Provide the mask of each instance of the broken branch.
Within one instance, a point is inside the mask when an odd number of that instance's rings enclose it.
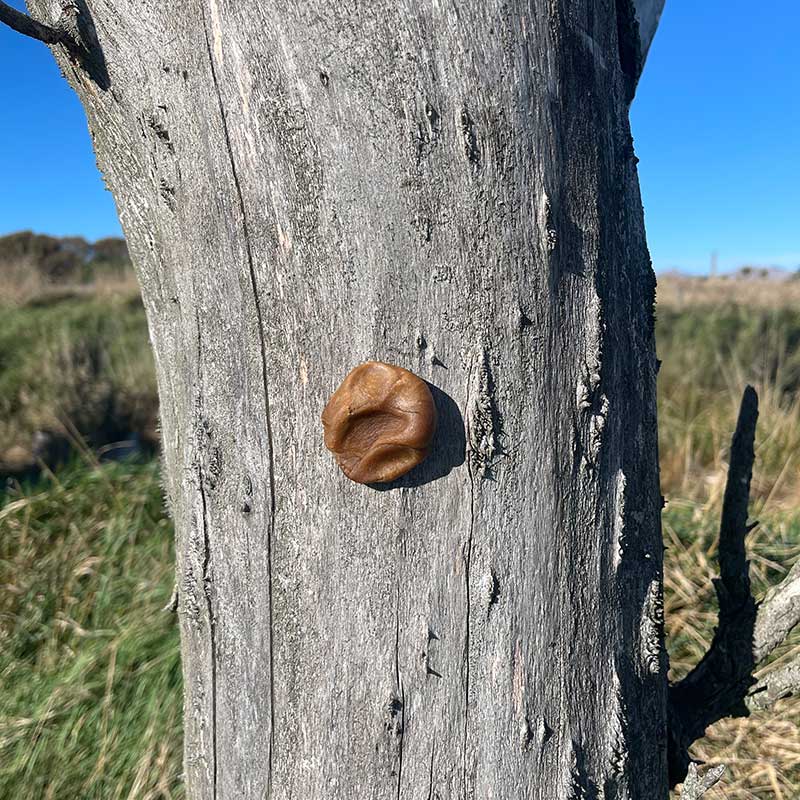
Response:
[[[758,608],[753,639],[753,654],[756,665],[763,662],[786,638],[791,631],[800,621],[800,560],[792,568],[782,582],[768,591]]]
[[[719,623],[709,650],[690,674],[670,688],[670,771],[673,784],[683,779],[690,764],[688,750],[692,743],[703,736],[707,727],[725,716],[747,715],[748,711],[744,700],[753,681],[752,672],[755,664],[753,646],[756,617],[756,604],[752,596],[745,545],[746,536],[754,526],[747,523],[750,484],[754,459],[754,442],[758,411],[758,398],[754,388],[747,386],[744,392],[731,448],[730,463],[722,509],[719,543],[720,578],[714,581],[719,601]]]
[[[693,762],[689,764],[687,773],[680,796],[680,800],[699,800],[715,785],[719,782],[726,769],[725,765],[720,765],[709,769],[701,776],[698,771],[696,764]]]
[[[64,42],[68,38],[65,30],[57,26],[51,26],[40,22],[8,5],[0,0],[0,22],[2,22],[20,34],[33,38],[48,44],[56,44]]]
[[[779,700],[797,693],[800,689],[800,656],[783,666],[770,672],[755,685],[751,688],[745,701],[748,708],[752,711],[767,709]]]

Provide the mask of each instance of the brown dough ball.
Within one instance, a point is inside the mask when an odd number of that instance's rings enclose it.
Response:
[[[402,476],[424,460],[428,453],[437,422],[436,408],[428,384],[403,367],[372,361],[359,365],[350,372],[330,399],[322,415],[325,446],[335,454],[338,464],[348,478],[359,483],[385,483]]]

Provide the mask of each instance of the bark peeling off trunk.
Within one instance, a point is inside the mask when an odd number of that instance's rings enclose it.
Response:
[[[558,2],[244,2],[168,3],[94,0],[90,9],[109,81],[104,88],[79,69],[67,70],[87,109],[99,160],[117,204],[142,285],[158,372],[168,492],[176,524],[186,699],[186,776],[189,798],[210,798],[647,798],[666,797],[665,675],[661,643],[661,573],[652,312],[654,281],[644,237],[614,2]],[[413,479],[385,491],[348,483],[323,446],[320,414],[329,395],[353,365],[372,358],[411,368],[442,391],[439,454]],[[47,2],[30,3],[45,18]]]

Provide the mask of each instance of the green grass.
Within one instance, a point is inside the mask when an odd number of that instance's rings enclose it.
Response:
[[[701,383],[707,388],[726,389],[741,375],[746,374],[752,380],[769,384],[782,393],[796,392],[800,386],[800,311],[781,308],[750,308],[745,305],[727,305],[720,307],[699,307],[682,311],[659,307],[657,329],[659,348],[667,357],[662,368],[661,379],[667,389],[690,378]]]
[[[172,528],[164,513],[156,461],[148,464],[111,464],[96,468],[74,465],[38,485],[5,495],[0,521],[0,797],[18,800],[85,798],[174,798],[180,796],[181,686],[178,631],[175,616],[161,610],[170,597],[174,576]]]

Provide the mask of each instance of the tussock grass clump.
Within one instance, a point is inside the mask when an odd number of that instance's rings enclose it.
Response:
[[[46,452],[36,453],[36,438],[46,432],[54,439],[72,440],[83,437],[95,445],[117,440],[132,431],[141,432],[156,428],[157,402],[153,361],[148,342],[146,320],[140,298],[116,295],[53,300],[24,307],[0,307],[0,470],[13,448],[31,461],[36,455],[52,463]]]
[[[0,797],[18,800],[173,798],[180,797],[181,719],[181,679],[178,634],[175,616],[161,611],[172,591],[174,571],[171,523],[164,517],[157,462],[141,465],[108,464],[99,468],[75,465],[31,488],[13,491],[0,497],[0,779]]]

